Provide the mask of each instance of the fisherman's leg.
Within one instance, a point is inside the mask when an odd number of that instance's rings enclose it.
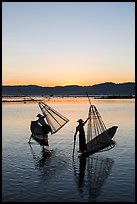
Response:
[[[80,146],[80,152],[86,152],[87,151],[87,147],[85,141],[81,141]]]
[[[48,135],[46,134],[44,134],[44,140],[46,144],[44,145],[49,146],[48,141]]]
[[[44,141],[44,130],[42,125],[41,129],[42,127],[42,135]]]

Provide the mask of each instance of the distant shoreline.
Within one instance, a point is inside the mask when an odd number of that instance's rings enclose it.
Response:
[[[130,99],[135,98],[135,95],[123,95],[125,96],[119,95],[107,95],[109,96],[105,96],[95,97],[95,99]]]
[[[88,96],[82,95],[72,95],[64,96],[61,95],[57,96],[44,96],[46,97],[40,96],[32,96],[36,98],[35,99],[31,97],[27,96],[2,96],[2,98],[5,98],[1,101],[4,102],[25,102],[23,103],[29,102],[33,102],[37,101],[36,102],[47,98],[48,99],[60,97],[58,98],[71,98],[86,97]],[[134,99],[135,97],[135,95],[109,95],[97,96],[93,96],[89,95],[89,97],[96,99]],[[37,99],[37,97],[42,98],[44,99]],[[11,100],[12,99],[14,100]]]
[[[75,85],[65,86],[47,87],[43,87],[35,85],[31,85],[23,86],[25,85],[19,86],[2,86],[2,96],[27,96],[31,97],[38,96],[48,97],[65,96],[63,97],[73,96],[73,97],[77,96],[81,97],[82,96],[87,96],[87,92],[89,96],[114,96],[124,96],[135,95],[135,83],[131,82],[118,84],[110,82],[105,82],[107,83],[103,83],[90,86],[81,86]]]

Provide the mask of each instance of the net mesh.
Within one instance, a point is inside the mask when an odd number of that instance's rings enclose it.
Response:
[[[39,106],[43,114],[44,115],[45,115],[47,122],[50,125],[51,129],[51,134],[54,134],[64,126],[69,120],[70,119],[68,119],[64,116],[52,108],[48,105],[43,102],[39,102]]]
[[[97,109],[94,105],[90,105],[89,110],[89,115],[88,113],[89,120],[87,126],[87,150],[90,151],[96,150],[101,148],[105,144],[109,143],[110,141],[110,137],[108,133],[107,129],[102,119],[100,114]]]
[[[88,116],[89,118],[87,126],[87,142],[88,142],[94,138],[98,135],[105,131],[106,131],[107,128],[106,127],[102,119],[100,114],[97,109],[95,105],[90,105],[89,110]]]

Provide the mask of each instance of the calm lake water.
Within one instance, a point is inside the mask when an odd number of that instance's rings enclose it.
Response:
[[[75,131],[75,127],[79,124],[76,122],[80,117],[84,120],[87,118],[89,105],[87,98],[76,98],[57,98],[45,99],[45,103],[46,103],[69,119],[68,123],[54,135],[49,135],[49,149],[54,150],[51,156],[44,160],[42,153],[42,147],[32,139],[31,145],[27,144],[30,137],[30,120],[36,120],[36,115],[41,112],[37,102],[18,102],[2,103],[2,201],[5,202],[87,202],[135,202],[135,99],[108,99],[91,99],[92,104],[96,105],[97,108],[100,113],[105,124],[108,128],[114,125],[119,126],[113,139],[116,144],[114,148],[108,151],[96,153],[83,160],[78,157],[78,139],[77,139],[74,159],[72,156],[73,144],[73,136]]]

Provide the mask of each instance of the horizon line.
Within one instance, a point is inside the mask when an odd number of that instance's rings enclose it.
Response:
[[[118,83],[113,82],[109,81],[105,82],[103,82],[91,85],[79,85],[75,84],[69,85],[63,85],[49,86],[43,86],[35,84],[28,84],[24,85],[26,84],[18,85],[1,85],[4,86],[34,86],[45,87],[50,88],[59,87],[74,86],[79,86],[84,87],[98,85],[107,83],[118,84],[131,83],[135,83],[135,81],[122,82]]]

